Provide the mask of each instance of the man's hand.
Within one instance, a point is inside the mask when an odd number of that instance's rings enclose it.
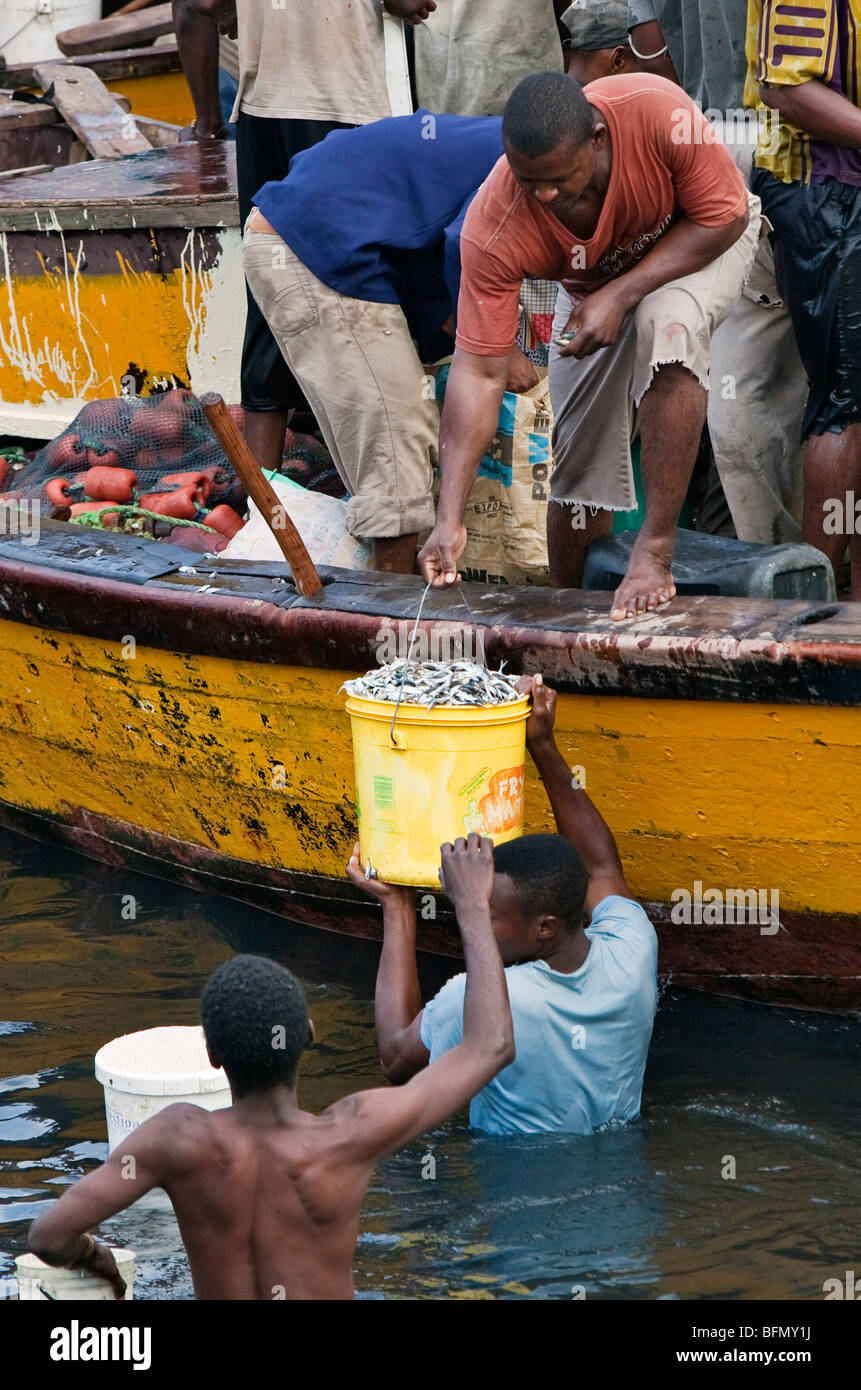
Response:
[[[419,568],[426,582],[432,582],[435,587],[451,586],[460,582],[461,577],[457,569],[457,563],[466,546],[467,536],[464,524],[450,525],[438,521],[418,555],[417,560]]]
[[[437,9],[436,0],[383,0],[384,8],[395,17],[399,18],[412,25],[416,25],[425,20]]]
[[[539,376],[534,364],[530,360],[519,348],[515,348],[509,359],[506,382],[506,390],[518,394],[523,394],[534,388],[538,384]]]
[[[441,859],[440,880],[444,891],[455,907],[489,902],[494,883],[493,842],[489,837],[482,837],[473,831],[467,840],[460,838],[441,847]]]
[[[358,841],[354,846],[352,855],[347,865],[347,873],[353,885],[381,903],[385,907],[402,901],[404,906],[414,912],[415,898],[415,890],[407,886],[390,884],[376,878],[366,878],[360,859],[360,846]]]
[[[217,26],[219,31],[232,37],[237,37],[237,17],[235,0],[187,0],[188,7],[198,14],[209,20]]]
[[[92,1256],[86,1261],[84,1266],[89,1273],[105,1280],[111,1285],[116,1299],[123,1299],[126,1291],[126,1284],[119,1272],[113,1252],[110,1248],[96,1239]]]
[[[526,723],[526,739],[527,747],[553,740],[556,710],[557,692],[545,685],[542,676],[540,674],[533,676],[522,676],[517,685],[517,692],[522,695],[532,695],[532,708]]]
[[[611,282],[587,296],[575,307],[562,333],[574,332],[574,338],[559,349],[559,356],[582,358],[616,342],[620,334],[625,317],[632,305],[625,287],[616,282]]]

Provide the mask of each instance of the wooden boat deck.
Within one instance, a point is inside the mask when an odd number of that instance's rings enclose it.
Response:
[[[238,227],[238,203],[236,189],[235,148],[232,142],[194,142],[142,152],[122,159],[91,160],[31,176],[0,183],[0,232],[72,230],[101,231],[134,227],[195,227],[216,225]]]

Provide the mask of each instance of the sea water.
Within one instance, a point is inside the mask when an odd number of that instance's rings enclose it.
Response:
[[[381,1164],[365,1200],[355,1264],[357,1292],[364,1298],[701,1299],[819,1299],[858,1264],[857,1215],[861,1186],[859,1076],[861,1045],[857,1020],[736,1003],[678,990],[664,985],[645,1082],[642,1120],[589,1137],[477,1137],[459,1116]],[[210,972],[236,949],[268,953],[294,969],[305,985],[319,1040],[304,1062],[300,1100],[317,1111],[353,1090],[381,1083],[373,1030],[373,989],[377,946],[291,925],[252,909],[96,865],[78,856],[0,832],[0,1294],[10,1292],[15,1256],[24,1250],[27,1225],[76,1178],[93,1169],[107,1151],[102,1088],[93,1075],[93,1055],[107,1039],[139,1028],[197,1022],[200,990]],[[137,1253],[136,1299],[188,1299],[193,1291],[173,1213],[135,1208],[105,1223],[102,1231]],[[436,961],[423,970],[426,994],[434,991],[456,964]]]

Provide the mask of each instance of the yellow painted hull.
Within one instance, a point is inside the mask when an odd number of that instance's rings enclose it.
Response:
[[[155,651],[91,638],[0,622],[0,795],[7,802],[59,820],[79,809],[254,864],[340,878],[355,833],[353,768],[349,722],[339,688],[352,673]],[[781,909],[828,916],[861,915],[861,822],[854,803],[861,776],[861,712],[857,709],[643,700],[617,697],[562,695],[557,720],[560,746],[615,831],[632,889],[644,899],[669,902],[674,890],[700,882],[716,886],[779,885]],[[530,766],[526,798],[526,830],[553,829],[546,798]]]
[[[374,664],[381,646],[416,608],[422,588],[419,579],[332,570],[320,599],[304,600],[285,579],[285,566],[216,561],[201,566],[177,547],[104,533],[95,543],[64,524],[45,521],[37,544],[0,539],[0,824],[71,846],[111,865],[151,873],[263,907],[283,919],[358,936],[380,937],[378,909],[349,884],[343,871],[357,832],[351,734],[342,682]],[[666,620],[644,619],[645,631],[609,622],[606,597],[512,589],[502,595],[470,585],[471,604],[480,610],[488,664],[542,673],[560,690],[556,731],[563,754],[614,830],[632,891],[648,904],[660,934],[660,969],[680,984],[776,1003],[861,1012],[861,820],[854,809],[861,764],[861,606],[705,599],[677,600]],[[459,937],[442,896],[417,924],[421,949],[455,956]],[[527,759],[525,830],[553,830],[547,799]],[[460,601],[438,594],[427,602],[427,635],[460,619]],[[743,908],[714,912],[715,898]]]
[[[36,438],[54,438],[87,402],[133,393],[144,396],[179,384],[197,391],[215,389],[229,400],[237,400],[245,301],[232,150],[216,141],[218,148],[184,144],[95,165],[80,163],[15,182],[0,209],[0,432]],[[128,79],[130,83],[168,83],[175,74]]]

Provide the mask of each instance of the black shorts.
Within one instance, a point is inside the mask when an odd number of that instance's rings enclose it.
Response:
[[[281,181],[287,175],[290,161],[295,154],[319,142],[332,131],[347,128],[341,123],[260,117],[240,112],[236,128],[238,197],[241,229],[251,212],[254,196],[267,181]],[[241,403],[245,409],[258,412],[286,411],[292,408],[308,409],[307,403],[247,286],[247,313],[241,365]]]
[[[751,188],[761,199],[763,211],[774,227],[776,268],[779,287],[791,316],[799,351],[808,377],[809,391],[802,429],[803,437],[843,431],[849,424],[861,421],[861,188],[834,179],[820,185],[782,182],[764,169],[754,169]]]

